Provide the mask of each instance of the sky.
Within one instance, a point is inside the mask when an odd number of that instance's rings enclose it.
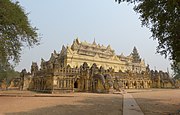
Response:
[[[139,14],[133,11],[133,5],[125,3],[119,4],[114,1],[116,0],[52,0],[18,0],[21,6],[22,6],[26,13],[29,13],[28,17],[30,22],[33,27],[37,27],[41,38],[41,45],[37,46],[33,48],[23,48],[21,56],[21,60],[19,64],[15,68],[15,70],[20,71],[25,68],[28,71],[30,71],[30,67],[32,62],[37,62],[39,65],[41,58],[48,60],[51,54],[55,49],[58,52],[60,52],[63,45],[71,45],[74,39],[78,38],[82,41],[86,41],[92,43],[95,39],[97,43],[105,45],[105,46],[110,45],[115,51],[118,56],[122,53],[127,56],[132,52],[134,45],[137,48],[141,58],[144,59],[146,64],[149,64],[151,69],[155,69],[160,70],[167,71],[167,67],[170,71],[170,61],[159,54],[156,53],[157,42],[150,38],[152,33],[145,27],[141,27],[141,22],[139,18]]]

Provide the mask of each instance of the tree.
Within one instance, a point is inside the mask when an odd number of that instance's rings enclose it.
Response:
[[[12,79],[17,78],[20,76],[20,73],[16,71],[13,70],[15,69],[7,69],[9,70],[3,71],[1,69],[0,74],[0,83],[4,80],[9,84]]]
[[[133,49],[133,52],[131,53],[133,58],[133,62],[135,63],[139,63],[141,60],[138,52],[135,46]]]
[[[174,63],[172,66],[173,72],[174,70],[174,76],[175,74],[174,79],[180,79],[180,63],[175,63],[175,60]]]
[[[20,58],[20,55],[23,47],[33,47],[34,45],[38,45],[40,40],[36,31],[37,29],[36,27],[32,27],[29,22],[28,19],[28,18],[23,9],[19,4],[18,2],[13,2],[10,0],[0,0],[0,70],[5,70],[11,66],[10,61],[14,62],[15,64],[19,62]]]
[[[169,56],[169,59],[173,61],[172,66],[174,68],[180,70],[180,67],[178,66],[180,62],[180,0],[115,0],[115,1],[120,3],[123,2],[134,3],[134,9],[136,12],[140,14],[140,19],[142,23],[142,26],[145,26],[149,28],[152,33],[152,36],[151,36],[153,39],[158,41],[157,52],[166,57]]]

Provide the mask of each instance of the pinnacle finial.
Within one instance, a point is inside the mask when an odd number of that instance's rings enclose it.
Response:
[[[76,39],[77,44],[78,43],[80,43],[80,40],[78,36]]]
[[[96,44],[95,37],[93,43],[95,46]]]

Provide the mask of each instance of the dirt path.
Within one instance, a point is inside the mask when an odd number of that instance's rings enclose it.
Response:
[[[103,115],[122,115],[122,95],[118,94],[106,94],[84,93],[77,93],[61,94],[55,95],[43,94],[39,94],[32,92],[27,92],[9,91],[7,92],[0,92],[0,115],[4,114],[7,115],[41,115],[39,114],[48,115]],[[180,115],[178,114],[174,114],[180,111],[180,89],[149,89],[147,90],[127,90],[128,93],[131,93],[145,115]],[[17,97],[13,96],[6,96],[6,94],[9,95],[17,95]]]
[[[65,94],[64,96],[60,97],[9,97],[0,97],[0,114],[13,115],[37,115],[41,114],[50,115],[101,115],[121,115],[122,113],[122,97],[121,95],[109,94],[103,94],[83,93],[75,93],[73,94]]]
[[[180,113],[178,114],[177,114],[180,109],[180,89],[174,89],[170,90],[168,89],[166,90],[156,90],[145,92],[132,93],[133,96],[144,113],[146,115],[180,115]]]

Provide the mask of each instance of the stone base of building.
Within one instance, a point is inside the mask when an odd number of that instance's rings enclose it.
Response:
[[[67,89],[53,89],[52,92],[52,94],[56,94],[67,93],[73,93],[74,91],[75,90]]]

